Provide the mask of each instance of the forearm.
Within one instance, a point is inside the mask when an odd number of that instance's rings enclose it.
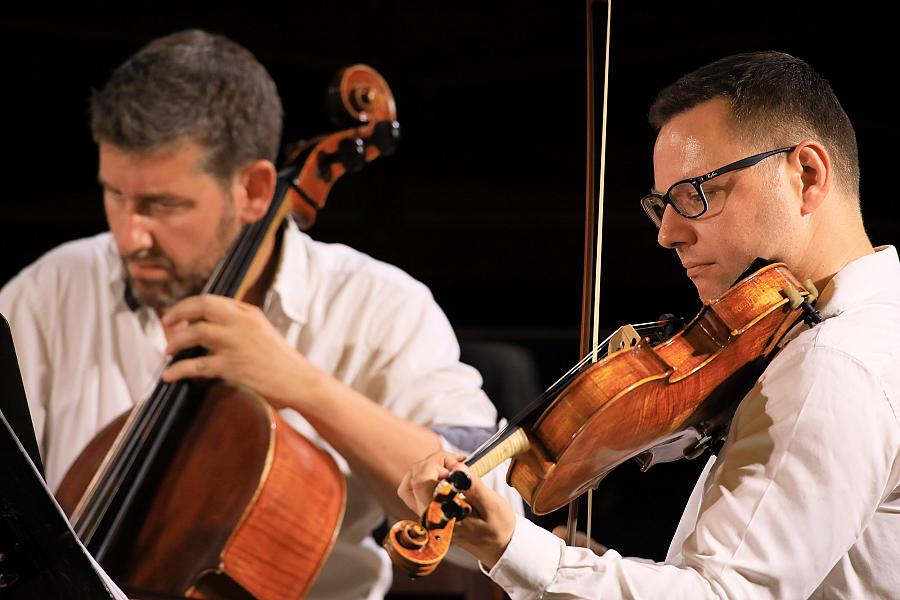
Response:
[[[396,491],[403,476],[415,462],[440,449],[440,439],[433,431],[399,417],[350,387],[325,374],[312,379],[308,388],[304,390],[302,402],[291,403],[349,464],[375,494],[387,511],[396,516],[409,515],[409,511],[397,496]]]

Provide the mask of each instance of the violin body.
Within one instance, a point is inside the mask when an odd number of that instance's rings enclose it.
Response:
[[[110,576],[132,595],[148,598],[161,595],[168,597],[285,599],[302,597],[321,568],[339,530],[345,503],[345,480],[332,457],[288,426],[264,400],[248,392],[219,384],[197,401],[197,408],[186,427],[181,444],[171,444],[172,450],[140,491],[147,496],[129,513],[121,535],[104,565]],[[125,413],[101,431],[75,461],[56,493],[65,512],[70,516],[129,415]]]
[[[669,441],[684,439],[688,445],[702,437],[696,430],[709,432],[726,425],[735,406],[754,384],[768,362],[776,343],[798,321],[801,308],[790,309],[790,300],[780,291],[788,287],[803,288],[783,264],[777,263],[761,269],[738,283],[718,298],[707,302],[697,316],[678,334],[654,347],[645,339],[590,365],[564,388],[528,430],[530,451],[513,459],[507,478],[539,516],[556,510],[594,486],[614,467],[630,458],[665,447]],[[678,447],[675,456],[682,457],[687,447]],[[661,461],[649,456],[645,465]]]
[[[696,317],[680,332],[653,346],[646,337],[570,372],[465,462],[479,476],[512,457],[507,479],[538,516],[557,510],[596,486],[608,472],[629,458],[641,457],[644,470],[655,463],[700,455],[708,443],[723,436],[739,402],[750,391],[775,353],[778,342],[802,319],[814,322],[819,318],[809,303],[817,294],[811,282],[801,285],[782,262],[756,269],[714,300],[707,301]],[[415,578],[432,572],[448,551],[455,522],[465,517],[471,509],[463,494],[470,484],[463,478],[452,480],[457,473],[439,483],[421,521],[397,521],[382,543],[395,563]]]

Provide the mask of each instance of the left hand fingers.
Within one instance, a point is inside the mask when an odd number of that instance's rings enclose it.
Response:
[[[173,356],[182,350],[198,346],[206,348],[211,354],[227,343],[229,336],[226,328],[221,325],[203,321],[198,321],[180,327],[170,332],[166,350],[166,355]]]
[[[196,358],[188,359],[184,359],[171,364],[163,371],[162,376],[163,381],[170,382],[182,379],[204,379],[219,378],[223,377],[222,361],[217,357],[212,355],[205,355]]]
[[[459,459],[455,454],[441,451],[433,454],[412,466],[410,470],[404,477],[398,489],[398,493],[403,501],[413,510],[420,515],[426,509],[432,500],[433,492],[439,480],[448,476],[450,472],[448,468],[458,463]]]
[[[192,322],[202,320],[215,323],[224,323],[231,317],[238,313],[240,302],[231,298],[209,294],[204,294],[183,299],[167,309],[162,318],[164,327],[169,328],[182,321]]]

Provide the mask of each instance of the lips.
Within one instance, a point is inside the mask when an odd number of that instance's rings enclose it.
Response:
[[[168,274],[169,270],[167,264],[159,263],[129,261],[128,265],[130,274],[136,279],[154,279],[162,277]]]
[[[715,263],[688,262],[684,262],[682,266],[686,269],[686,273],[689,278],[693,278],[701,274]]]

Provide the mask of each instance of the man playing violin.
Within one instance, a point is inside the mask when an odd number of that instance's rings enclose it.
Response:
[[[454,537],[513,598],[896,598],[900,587],[900,371],[900,263],[894,246],[873,247],[864,230],[859,201],[859,169],[854,129],[828,83],[805,62],[783,53],[763,52],[730,56],[694,71],[660,92],[650,111],[650,122],[658,131],[653,153],[655,185],[641,204],[658,230],[658,243],[675,251],[703,300],[714,299],[731,286],[757,257],[784,262],[800,281],[811,279],[821,293],[816,305],[823,322],[812,327],[800,323],[781,341],[781,349],[737,408],[722,450],[708,464],[693,490],[664,563],[623,557],[611,548],[601,556],[583,548],[567,547],[553,535],[514,515],[503,500],[472,475],[473,486],[466,494],[474,513],[457,526]],[[436,481],[465,466],[451,453],[438,453],[413,467],[398,492],[417,512],[427,505]]]
[[[243,226],[260,219],[271,201],[276,177],[274,162],[281,137],[282,107],[274,82],[249,51],[223,37],[193,30],[156,39],[125,62],[91,100],[91,127],[99,152],[98,176],[110,232],[60,246],[24,270],[0,291],[0,310],[10,321],[50,488],[54,490],[77,455],[102,427],[146,397],[156,383],[167,357],[194,346],[203,346],[209,354],[175,363],[162,372],[162,379],[217,378],[251,390],[281,409],[285,421],[334,455],[347,479],[348,503],[336,544],[308,597],[337,598],[381,598],[390,584],[390,562],[370,534],[388,512],[397,515],[408,511],[394,493],[403,475],[415,461],[442,447],[469,452],[495,429],[496,411],[481,390],[478,372],[459,362],[459,347],[448,321],[425,287],[399,270],[346,247],[314,242],[287,219],[275,241],[262,249],[245,302],[198,293]],[[504,483],[500,473],[496,488],[515,504],[517,496]]]

